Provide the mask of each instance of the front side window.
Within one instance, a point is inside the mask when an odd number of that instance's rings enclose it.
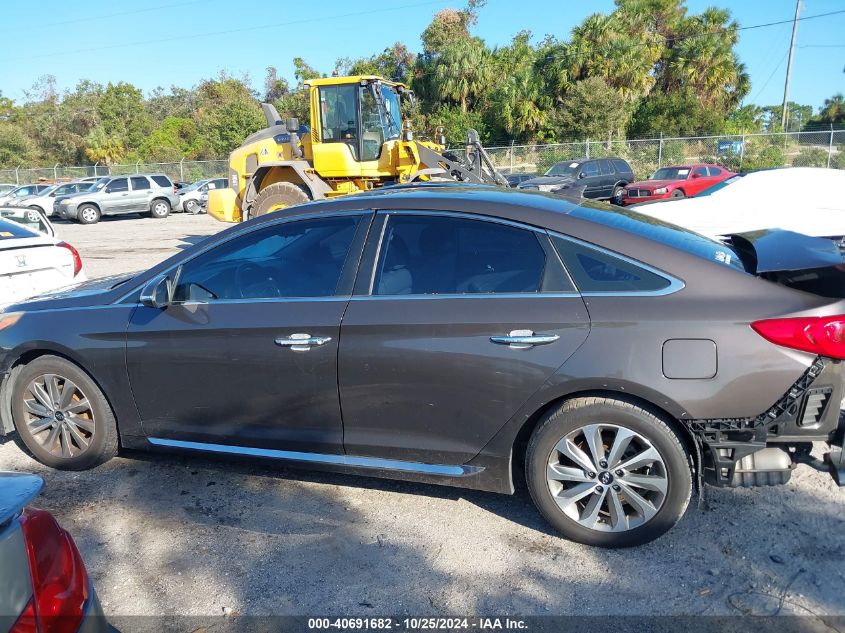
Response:
[[[700,177],[707,177],[708,175],[708,169],[705,167],[699,167],[694,170],[693,175],[693,176]]]
[[[533,231],[481,220],[421,215],[396,215],[389,218],[385,231],[373,286],[373,295],[440,295],[494,293],[535,293],[540,291],[545,268],[545,253]]]
[[[599,249],[593,248],[581,243],[554,236],[553,243],[577,287],[583,293],[653,292],[662,290],[670,286],[670,280],[633,263]]]
[[[149,190],[151,187],[149,182],[146,177],[141,176],[139,177],[131,177],[131,185],[133,190]]]
[[[358,85],[337,85],[335,86],[324,86],[319,89],[320,99],[321,125],[321,139],[325,142],[344,142],[357,139],[357,107],[356,96],[358,89]]]
[[[111,181],[110,182],[107,189],[108,193],[124,192],[128,190],[128,182],[126,178],[118,178]]]
[[[597,163],[593,162],[588,162],[590,163],[585,163],[582,167],[580,177],[593,177],[599,175],[599,168]]]
[[[173,301],[180,302],[192,301],[209,302],[221,300],[321,297],[334,295],[360,217],[346,216],[292,221],[257,230],[233,239],[200,255],[181,266],[177,273]]]

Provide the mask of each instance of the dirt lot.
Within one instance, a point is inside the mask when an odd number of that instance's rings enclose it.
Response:
[[[800,465],[788,486],[753,490],[708,490],[704,507],[691,507],[682,522],[667,536],[648,546],[626,551],[598,551],[560,539],[547,528],[523,489],[512,497],[437,487],[286,469],[276,464],[129,453],[91,472],[69,473],[46,470],[9,443],[0,446],[0,469],[34,471],[47,481],[40,503],[75,535],[109,616],[156,614],[219,616],[227,609],[244,615],[295,614],[377,615],[382,614],[619,614],[769,614],[780,608],[780,614],[845,614],[845,496],[827,476]],[[222,227],[207,216],[173,216],[167,220],[119,219],[88,227],[58,224],[60,234],[79,249],[90,277],[144,268]]]

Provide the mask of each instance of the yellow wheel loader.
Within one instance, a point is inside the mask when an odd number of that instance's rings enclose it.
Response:
[[[243,221],[308,201],[350,194],[387,185],[411,183],[416,180],[450,180],[471,183],[487,183],[507,186],[505,179],[495,168],[480,143],[476,131],[468,130],[465,160],[445,152],[445,139],[440,128],[434,142],[415,140],[407,122],[403,122],[401,105],[413,100],[413,93],[405,85],[374,76],[349,76],[315,79],[307,81],[311,126],[301,126],[297,119],[282,121],[273,105],[262,104],[268,127],[251,135],[229,157],[229,188],[209,191],[208,212],[216,219],[227,222]]]

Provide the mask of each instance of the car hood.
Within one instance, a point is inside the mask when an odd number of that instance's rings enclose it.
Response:
[[[643,181],[636,181],[625,187],[630,189],[637,188],[643,188],[652,189],[677,185],[681,180],[645,180]]]
[[[845,211],[834,208],[834,201],[827,206],[785,200],[775,191],[760,195],[751,205],[744,199],[736,200],[716,195],[665,201],[634,207],[637,212],[686,228],[707,236],[718,239],[723,236],[767,229],[779,229],[816,237],[832,237],[845,236]]]
[[[556,185],[571,184],[575,179],[569,176],[540,176],[523,181],[520,185],[521,187],[528,186]]]
[[[63,308],[86,307],[106,304],[114,300],[119,287],[125,286],[126,291],[132,289],[128,282],[140,273],[131,273],[98,278],[67,287],[32,298],[24,302],[8,306],[3,310],[7,312],[18,311],[38,311]]]

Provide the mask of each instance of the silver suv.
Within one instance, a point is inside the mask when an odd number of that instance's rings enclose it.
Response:
[[[122,176],[112,176],[99,179],[90,190],[66,197],[56,202],[54,211],[61,219],[76,220],[82,224],[95,224],[102,216],[135,213],[148,213],[154,218],[165,218],[180,201],[174,190],[173,182],[164,174],[137,174]]]

